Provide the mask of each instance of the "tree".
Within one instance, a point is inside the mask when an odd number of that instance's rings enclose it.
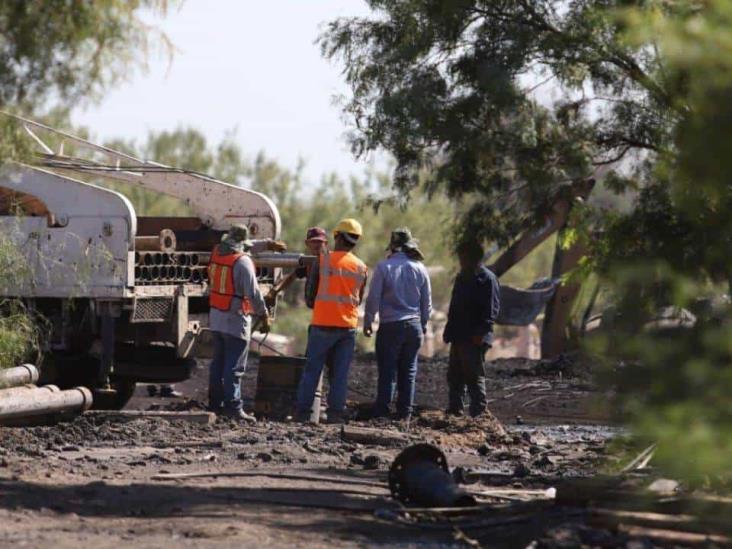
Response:
[[[583,272],[597,271],[616,302],[613,327],[595,347],[616,363],[621,357],[625,366],[617,371],[623,411],[637,434],[659,442],[658,462],[677,474],[700,480],[728,474],[732,451],[730,348],[732,310],[707,298],[729,289],[732,270],[728,251],[732,242],[731,131],[732,57],[732,2],[717,0],[369,0],[376,17],[342,19],[332,22],[320,39],[325,57],[342,61],[351,92],[343,107],[353,123],[352,145],[357,155],[383,147],[397,158],[396,189],[406,196],[418,186],[474,200],[462,226],[502,245],[510,241],[531,219],[541,220],[544,208],[568,186],[599,171],[608,190],[637,192],[633,205],[626,211],[600,211],[590,206],[574,207],[573,228],[564,235],[565,244],[582,237],[591,248]],[[649,322],[667,307],[692,309],[698,314],[694,327],[660,331]],[[424,168],[435,167],[425,184],[418,178]]]
[[[342,61],[351,93],[343,108],[355,127],[350,140],[357,156],[383,147],[397,159],[395,186],[405,196],[417,185],[426,166],[433,174],[426,183],[430,191],[443,190],[451,197],[472,196],[475,200],[463,219],[464,225],[484,238],[506,244],[551,205],[557,195],[576,182],[620,164],[635,155],[650,160],[673,147],[673,129],[684,107],[672,94],[678,83],[664,76],[657,50],[627,41],[614,9],[630,2],[606,0],[563,1],[556,0],[368,0],[376,18],[345,18],[331,22],[319,40],[325,57]],[[647,171],[636,170],[622,177],[612,170],[605,177],[619,191],[642,182]],[[551,103],[542,93],[551,91],[561,97]],[[663,3],[666,11],[683,10],[674,3]]]

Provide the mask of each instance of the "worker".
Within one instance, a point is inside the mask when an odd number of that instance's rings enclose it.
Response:
[[[358,322],[358,307],[362,301],[368,273],[367,266],[351,252],[362,237],[362,225],[354,219],[342,219],[334,229],[335,247],[332,252],[325,248],[311,270],[306,283],[306,304],[314,310],[308,336],[306,364],[298,387],[296,409],[298,420],[305,421],[309,418],[315,394],[328,353],[333,352],[333,384],[329,387],[327,420],[332,423],[342,423],[345,419],[345,406],[348,373],[355,347],[356,330]]]
[[[305,244],[309,255],[319,257],[328,247],[328,241],[327,232],[323,228],[315,226],[308,229],[306,233]],[[327,378],[329,382],[329,386],[332,386],[334,381],[333,354],[332,349],[326,358],[325,367],[327,374]],[[312,267],[311,262],[293,271],[298,278],[307,278]]]
[[[234,224],[220,243],[214,248],[209,265],[210,297],[210,314],[209,327],[214,337],[214,356],[210,366],[209,389],[209,405],[211,410],[224,415],[249,422],[256,422],[255,417],[242,411],[241,378],[245,372],[252,326],[252,317],[259,317],[259,330],[266,333],[270,330],[270,319],[263,296],[258,285],[253,262],[248,252],[253,246],[247,226],[242,224]]]
[[[372,323],[378,313],[379,326],[376,338],[376,353],[378,368],[377,396],[373,412],[375,417],[387,417],[396,386],[398,394],[396,409],[398,418],[408,420],[412,412],[418,363],[418,355],[432,310],[430,278],[422,262],[425,258],[408,228],[400,228],[393,231],[387,249],[390,255],[379,263],[375,269],[366,303],[363,332],[367,338],[373,335]]]
[[[328,239],[326,231],[323,228],[315,226],[308,229],[306,233],[305,244],[309,255],[318,257],[328,248]],[[300,267],[295,271],[298,278],[306,279],[310,271],[311,263],[302,267]]]
[[[311,263],[306,264],[297,268],[288,274],[284,279],[271,289],[270,293],[265,298],[269,304],[274,304],[277,295],[283,292],[297,279],[306,279],[311,269]],[[308,255],[319,257],[325,247],[327,249],[328,240],[326,231],[320,227],[310,227],[306,233],[305,244]]]
[[[485,354],[492,344],[493,338],[493,326],[498,316],[500,305],[500,289],[497,277],[482,262],[484,251],[479,242],[472,240],[461,242],[457,249],[460,269],[453,286],[446,324],[443,335],[444,343],[451,343],[447,377],[449,392],[448,414],[462,415],[464,411],[464,398],[466,387],[470,398],[469,413],[475,417],[486,411],[485,365]]]

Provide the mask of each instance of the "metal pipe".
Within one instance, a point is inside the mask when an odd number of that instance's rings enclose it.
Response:
[[[151,280],[160,280],[160,268],[156,266],[155,266],[151,268]]]
[[[148,253],[144,253],[146,254],[143,254],[143,261],[144,265],[149,266],[153,265],[154,261],[153,254]]]
[[[151,280],[151,274],[150,270],[152,270],[148,267],[142,267],[142,272],[141,277],[143,281],[147,281]]]
[[[139,265],[141,261],[141,255],[139,252],[135,252],[134,257],[134,261],[135,265]]]
[[[177,266],[175,269],[175,276],[176,280],[182,280],[184,275],[184,270],[182,266]]]
[[[91,391],[84,387],[77,387],[69,390],[54,392],[50,391],[34,390],[17,394],[8,398],[0,398],[0,420],[36,416],[45,414],[72,411],[81,411],[89,409],[92,405],[93,399]]]
[[[154,253],[153,256],[153,263],[156,265],[161,265],[162,263],[162,254],[160,253]]]
[[[311,263],[315,261],[316,257],[293,253],[262,252],[251,255],[256,268],[288,268],[293,269],[301,267]]]
[[[184,280],[189,281],[190,281],[192,274],[192,269],[189,267],[184,267],[184,272],[183,276]]]
[[[142,268],[138,266],[135,266],[134,271],[134,277],[136,280],[141,278],[142,274]]]
[[[163,265],[167,265],[170,264],[171,260],[171,258],[170,254],[166,253],[163,253],[162,256],[162,263]]]
[[[28,384],[33,384],[37,382],[39,378],[39,372],[36,366],[31,364],[23,364],[19,366],[0,370],[0,388],[13,387]]]
[[[159,251],[169,253],[175,251],[177,244],[175,233],[169,229],[162,229],[158,235],[142,236],[135,236],[135,249],[141,251]]]
[[[199,263],[199,258],[198,254],[192,253],[194,254],[190,254],[189,258],[189,262],[191,266],[197,266]]]
[[[31,391],[38,391],[42,390],[50,392],[59,392],[60,388],[55,385],[45,385],[41,387],[31,384],[27,384],[21,386],[13,387],[0,390],[0,401],[6,398],[20,394],[27,394]]]
[[[191,274],[190,281],[193,283],[197,284],[202,282],[201,272],[197,269],[193,269]]]
[[[178,260],[180,265],[186,266],[190,264],[190,258],[189,254],[185,253],[183,253],[178,255]]]
[[[416,505],[422,507],[460,507],[476,505],[476,499],[458,485],[448,469],[447,460],[443,452],[435,446],[428,444],[417,444],[407,448],[399,454],[392,464],[389,473],[389,486],[393,497],[405,503]]]

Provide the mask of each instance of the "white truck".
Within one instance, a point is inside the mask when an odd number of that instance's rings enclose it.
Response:
[[[121,407],[131,398],[136,382],[172,383],[187,378],[206,323],[208,308],[207,261],[212,248],[232,223],[246,223],[253,239],[279,239],[281,221],[275,204],[262,194],[197,173],[142,160],[32,121],[13,116],[39,149],[33,165],[10,163],[0,169],[0,234],[18,253],[19,275],[0,282],[0,296],[19,298],[31,309],[43,315],[51,328],[45,342],[48,353],[42,369],[45,378],[62,386],[85,385],[96,390],[95,401],[101,407]],[[90,182],[100,177],[120,181],[181,200],[193,214],[187,217],[139,217],[126,196]],[[303,258],[294,255],[269,253],[256,259],[259,282],[265,292],[279,280],[281,267],[298,265]]]

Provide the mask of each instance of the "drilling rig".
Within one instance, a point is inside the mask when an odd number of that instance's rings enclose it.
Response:
[[[252,239],[264,242],[279,238],[281,222],[276,205],[265,195],[202,174],[143,160],[27,119],[5,114],[14,118],[32,141],[37,151],[31,164],[9,163],[0,170],[0,229],[19,254],[20,276],[0,282],[0,296],[20,299],[31,312],[40,315],[48,327],[44,340],[45,358],[42,370],[45,381],[64,387],[83,385],[94,390],[96,407],[121,408],[131,397],[137,382],[172,383],[188,378],[196,358],[205,356],[208,312],[208,260],[212,249],[234,222],[248,225]],[[98,184],[100,178],[120,182],[177,199],[191,215],[176,217],[139,216],[127,196]],[[304,256],[263,251],[253,254],[259,283],[265,295],[282,278],[282,269],[303,264]]]

